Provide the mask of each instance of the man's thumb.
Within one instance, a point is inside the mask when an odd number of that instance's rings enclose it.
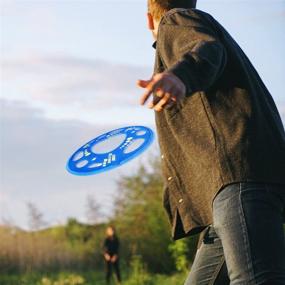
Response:
[[[137,82],[137,86],[144,88],[146,88],[148,86],[151,81],[152,80],[138,80]]]

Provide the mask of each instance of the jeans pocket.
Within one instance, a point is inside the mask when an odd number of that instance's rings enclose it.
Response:
[[[206,230],[206,231],[203,238],[203,243],[206,244],[213,244],[216,238],[218,238],[218,237],[212,225],[210,225]]]

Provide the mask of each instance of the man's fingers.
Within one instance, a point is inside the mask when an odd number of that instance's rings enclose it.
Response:
[[[146,89],[140,101],[141,105],[144,105],[149,98],[152,93],[154,94],[153,98],[152,103],[149,104],[149,108],[153,108],[158,111],[167,106],[168,106],[169,101],[176,101],[174,102],[182,101],[185,97],[185,91],[186,89],[184,83],[177,77],[171,73],[164,72],[164,73],[155,74],[151,80],[139,80],[136,85]]]
[[[160,99],[164,98],[166,96],[168,99],[173,98],[173,100],[176,100],[175,97],[172,92],[173,92],[173,88],[171,88],[171,85],[167,84],[169,85],[165,85],[163,89],[161,88],[157,88],[157,90],[159,90],[154,92],[154,96],[152,102],[147,106],[152,109],[162,100]],[[165,105],[164,101],[162,101],[162,106]]]
[[[176,98],[174,97],[170,97],[167,102],[168,103],[163,104],[163,109],[169,109],[173,107],[177,102]],[[155,97],[153,100],[148,106],[150,109],[154,109],[154,107],[163,99],[159,97]],[[162,101],[161,103],[163,103]]]
[[[160,98],[164,96],[165,92],[165,91],[160,88],[158,88],[155,90],[155,94],[153,94],[157,97],[161,97]]]
[[[162,90],[161,88],[157,88],[153,93],[154,93],[153,100],[149,103],[148,107],[151,109],[156,105],[157,105],[162,98],[168,93],[171,93],[168,90],[169,87],[167,87],[166,90]]]
[[[154,110],[159,112],[160,111],[163,109],[164,105],[166,105],[168,103],[171,96],[170,93],[165,93],[164,97],[162,98],[161,99],[154,107]]]
[[[151,95],[153,92],[154,94],[153,102],[151,102],[148,106],[149,108],[153,108],[156,110],[161,110],[162,108],[166,103],[163,99],[162,103],[160,99],[165,97],[169,99],[170,97],[178,101],[184,98],[181,88],[175,84],[176,82],[173,78],[169,77],[164,77],[160,74],[161,75],[156,75],[150,80],[139,80],[137,83],[139,86],[146,89],[145,93],[142,96],[140,101],[141,105],[144,105]]]
[[[162,109],[167,109],[167,110],[172,108],[176,103],[176,102],[175,98],[171,97],[167,102],[167,103],[163,105]]]
[[[160,84],[161,84],[160,80],[155,80],[153,79],[148,85],[146,88],[147,90],[143,95],[141,98],[141,102],[140,100],[141,105],[144,105],[147,100],[150,96],[155,90],[160,88]]]
[[[148,80],[138,80],[137,82],[137,86],[142,87],[140,88],[145,88],[150,84],[151,80],[152,79]]]
[[[153,98],[153,100],[148,104],[148,108],[151,108],[151,110],[154,106],[155,105],[160,101],[163,96],[164,98],[165,92],[163,90],[158,88],[154,93]]]
[[[140,104],[142,105],[146,104],[145,103],[148,99],[152,93],[153,92],[152,89],[147,89],[147,90],[142,96],[140,100]]]

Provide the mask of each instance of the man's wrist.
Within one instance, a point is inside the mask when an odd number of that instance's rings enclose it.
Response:
[[[179,62],[169,69],[168,68],[167,72],[172,74],[176,76],[184,85],[186,89],[186,95],[193,92],[190,86],[189,81],[188,75],[185,64],[182,60],[181,62]]]
[[[179,86],[181,91],[181,95],[186,96],[187,92],[186,84],[184,83],[182,79],[173,72],[169,70],[165,72],[167,73],[167,74],[172,77],[173,81],[174,80],[176,84],[177,85]]]

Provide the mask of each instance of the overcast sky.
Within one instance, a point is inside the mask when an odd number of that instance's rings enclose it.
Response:
[[[153,112],[139,106],[138,101],[141,91],[135,87],[136,80],[150,77],[152,70],[154,51],[151,47],[152,39],[145,26],[146,0],[115,1],[77,0],[2,0],[0,5],[1,62],[0,165],[0,219],[9,220],[22,227],[27,227],[26,202],[33,202],[39,207],[50,224],[61,223],[71,216],[85,222],[86,195],[93,195],[102,206],[106,214],[111,213],[113,196],[118,194],[115,181],[123,174],[127,174],[134,170],[140,161],[144,162],[151,155],[157,152],[156,143],[138,159],[116,170],[100,175],[88,177],[78,177],[68,174],[65,169],[66,161],[75,149],[99,134],[117,127],[136,124],[154,127]],[[281,113],[285,116],[284,77],[285,73],[285,33],[285,1],[262,1],[258,0],[238,1],[230,1],[200,0],[198,5],[199,9],[209,12],[220,21],[239,43],[253,63],[272,94]]]

